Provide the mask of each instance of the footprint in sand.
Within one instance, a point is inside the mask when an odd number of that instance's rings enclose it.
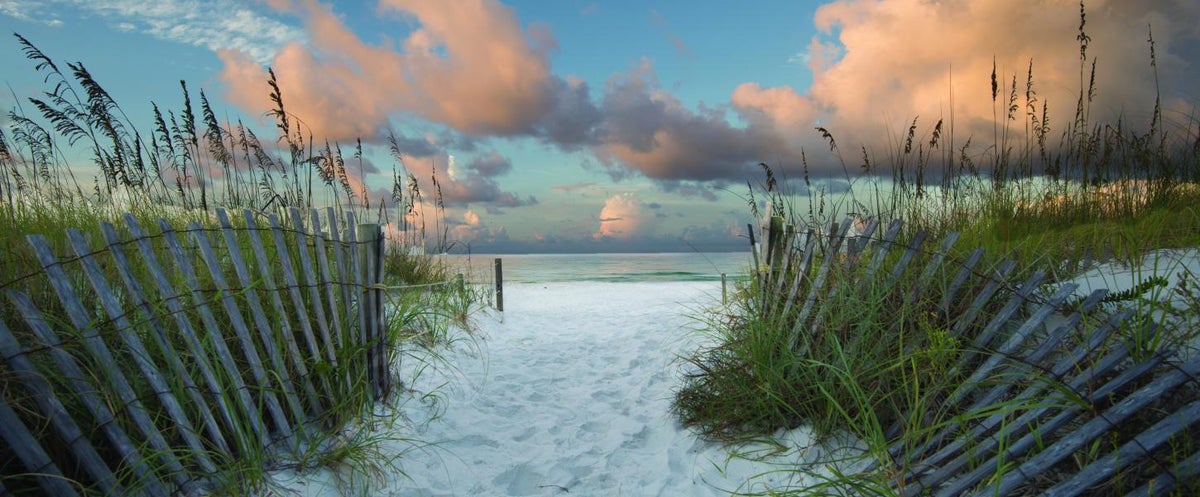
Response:
[[[540,494],[544,492],[539,487],[540,482],[544,479],[543,475],[535,471],[531,470],[527,464],[520,464],[503,472],[492,480],[494,488],[504,488],[509,496],[520,496]]]

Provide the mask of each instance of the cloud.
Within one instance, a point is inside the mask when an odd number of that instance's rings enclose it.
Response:
[[[569,76],[564,79],[554,78],[551,82],[551,106],[535,125],[535,134],[548,143],[570,150],[595,143],[596,128],[603,119],[600,109],[593,103],[588,84],[578,77]]]
[[[230,49],[246,54],[252,60],[265,63],[285,44],[304,41],[305,36],[302,30],[263,15],[243,2],[228,0],[201,2],[178,0],[161,0],[154,2],[138,0],[52,0],[44,2],[8,1],[0,2],[0,13],[23,20],[41,22],[55,26],[64,24],[53,11],[64,6],[74,7],[95,15],[111,24],[115,30],[130,32],[142,32],[161,39],[205,48],[215,51]]]
[[[1004,123],[1004,101],[993,103],[990,78],[994,59],[1001,84],[1011,85],[1015,76],[1022,102],[1012,130],[1024,133],[1024,87],[1031,60],[1038,114],[1047,103],[1054,137],[1071,121],[1079,91],[1078,2],[1063,0],[841,0],[818,7],[813,21],[820,32],[788,61],[805,64],[814,77],[810,90],[747,81],[733,88],[723,102],[685,102],[660,86],[652,63],[645,59],[594,88],[578,77],[553,74],[549,55],[558,49],[553,35],[545,25],[522,26],[514,11],[494,0],[471,0],[459,3],[392,0],[379,2],[378,16],[405,26],[400,39],[368,43],[349,30],[330,6],[311,0],[271,0],[267,4],[281,13],[297,16],[304,25],[304,37],[285,30],[265,37],[275,42],[227,43],[218,52],[224,65],[222,76],[232,102],[255,113],[269,109],[262,54],[243,47],[280,47],[271,57],[289,111],[302,118],[319,135],[335,139],[378,137],[396,114],[420,118],[446,129],[438,140],[417,137],[400,148],[413,157],[431,157],[437,148],[490,155],[486,142],[489,137],[531,137],[564,151],[583,151],[614,179],[641,176],[657,181],[664,189],[710,196],[712,187],[757,176],[757,162],[771,163],[778,172],[800,176],[805,161],[813,176],[843,176],[843,165],[813,128],[821,125],[835,136],[845,160],[857,162],[860,144],[884,156],[917,116],[920,131],[928,132],[939,119],[954,120],[956,146],[973,136],[977,152],[990,145],[994,114]],[[1200,78],[1200,27],[1200,4],[1186,0],[1123,1],[1095,0],[1087,3],[1088,56],[1097,57],[1097,98],[1091,105],[1093,122],[1120,114],[1133,123],[1148,122],[1155,95],[1154,76],[1149,67],[1146,25],[1154,27],[1160,89],[1168,119],[1185,122],[1192,107],[1190,83]],[[493,157],[479,163],[478,176],[454,189],[461,198],[493,198],[515,205],[523,200],[506,196],[488,178],[512,169]],[[672,37],[662,16],[651,11],[650,23],[683,51],[688,47]],[[245,31],[257,17],[245,8],[247,18],[226,28],[230,34]],[[179,39],[198,39],[201,32],[182,27]],[[143,24],[167,37],[175,30]]]
[[[58,18],[57,14],[48,10],[44,2],[24,0],[6,0],[0,3],[0,15],[11,17],[23,21],[43,24],[56,27],[62,25],[63,21]]]
[[[473,203],[489,203],[489,208],[502,207],[515,207],[535,205],[539,202],[533,195],[522,196],[502,189],[497,182],[495,176],[503,173],[503,165],[509,161],[494,151],[486,155],[472,159],[465,169],[456,168],[453,175],[448,174],[449,157],[443,150],[429,156],[406,158],[402,165],[405,173],[416,180],[423,198],[431,201],[440,196],[442,203],[451,206],[466,206]],[[432,184],[436,176],[438,185]]]
[[[652,232],[653,217],[645,211],[642,204],[634,195],[627,193],[621,193],[607,199],[598,216],[599,224],[598,231],[592,235],[594,239],[604,239],[608,238],[626,240],[642,237]]]
[[[310,37],[307,44],[293,43],[283,48],[272,60],[286,104],[296,115],[304,116],[317,133],[335,139],[375,136],[393,112],[410,113],[469,134],[505,136],[529,134],[554,101],[550,91],[555,88],[547,53],[557,47],[547,28],[535,25],[523,30],[512,10],[496,1],[430,2],[415,0],[382,0],[377,10],[381,17],[410,21],[416,26],[394,48],[391,43],[367,44],[351,31],[328,6],[312,0],[272,1],[273,8],[300,16]],[[265,71],[242,53],[226,52],[220,54],[225,68],[221,76],[229,90],[230,99],[249,110],[262,111],[271,107],[264,91]]]
[[[512,170],[512,162],[500,154],[495,150],[491,150],[486,154],[474,157],[467,165],[468,169],[474,171],[479,175],[485,177],[493,177],[503,175]]]
[[[685,58],[690,59],[694,57],[693,53],[686,43],[668,27],[668,22],[664,16],[656,9],[650,9],[649,13],[650,19],[650,24],[658,30],[667,40],[670,43],[677,54]]]
[[[998,0],[929,2],[916,0],[876,2],[846,0],[827,4],[816,10],[815,23],[824,35],[813,39],[810,49],[814,83],[808,96],[818,108],[828,109],[827,126],[834,132],[876,145],[885,140],[884,125],[907,129],[907,121],[918,115],[928,124],[953,115],[960,135],[990,136],[993,111],[990,77],[994,56],[1002,83],[1010,84],[1016,75],[1022,105],[1029,64],[1033,64],[1033,85],[1040,103],[1048,103],[1055,136],[1073,116],[1081,82],[1078,42],[1079,4],[1073,1]],[[1149,112],[1154,100],[1154,87],[1148,61],[1147,24],[1153,26],[1160,56],[1160,76],[1164,77],[1164,95],[1170,101],[1190,92],[1179,83],[1196,79],[1198,68],[1183,61],[1193,60],[1200,51],[1200,35],[1193,21],[1200,16],[1200,5],[1184,0],[1161,0],[1148,2],[1088,1],[1086,30],[1091,39],[1087,55],[1097,58],[1097,99],[1092,105],[1095,116],[1107,119],[1120,112]]]
[[[473,210],[466,210],[461,220],[447,219],[450,226],[447,232],[448,240],[456,244],[467,245],[484,244],[488,245],[505,244],[510,240],[507,230],[502,226],[498,228],[489,227]]]
[[[557,185],[552,187],[553,190],[566,193],[569,193],[586,190],[598,185],[594,182],[579,182],[565,185]]]
[[[633,171],[657,180],[712,180],[742,177],[744,165],[758,154],[745,131],[731,125],[721,110],[701,106],[699,113],[691,111],[675,96],[660,89],[650,62],[643,60],[641,64],[626,74],[619,74],[609,79],[601,105],[604,118],[599,133],[599,142],[592,150],[603,166],[616,178]]]
[[[1053,136],[1058,136],[1074,115],[1080,87],[1078,3],[1066,1],[1002,0],[929,2],[921,0],[846,0],[827,3],[818,9],[814,21],[821,32],[802,53],[815,80],[807,94],[786,86],[765,87],[752,81],[738,86],[731,93],[728,108],[745,126],[736,127],[716,108],[702,106],[694,112],[658,88],[647,65],[609,83],[604,101],[605,135],[595,154],[614,172],[637,172],[660,180],[733,180],[747,171],[736,166],[759,160],[774,164],[779,172],[799,175],[802,163],[801,150],[806,150],[812,175],[843,175],[842,163],[824,152],[829,146],[812,129],[820,125],[829,130],[849,157],[862,145],[884,155],[916,117],[926,136],[940,118],[948,129],[953,116],[957,145],[972,135],[977,145],[992,137],[993,107],[990,78],[994,59],[1001,83],[1009,86],[1016,77],[1021,108],[1012,128],[1023,134],[1025,85],[1031,61],[1036,113],[1048,106]],[[1091,39],[1088,55],[1097,58],[1097,98],[1091,105],[1093,121],[1122,117],[1137,124],[1148,123],[1155,96],[1154,74],[1149,69],[1148,24],[1153,27],[1165,114],[1185,123],[1193,107],[1190,83],[1200,78],[1200,66],[1188,62],[1200,55],[1200,30],[1192,20],[1200,17],[1200,4],[1183,0],[1131,2],[1106,0],[1087,2],[1087,31]],[[999,120],[1004,121],[1003,100],[999,101]]]

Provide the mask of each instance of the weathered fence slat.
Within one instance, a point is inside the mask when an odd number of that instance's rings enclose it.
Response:
[[[808,273],[817,241],[813,234],[813,230],[809,229],[806,233],[805,238],[805,244],[800,255],[800,261],[798,266],[795,271],[795,276],[791,279],[792,283],[786,299],[781,315],[785,316],[789,315],[791,309],[795,303],[797,294],[801,287],[803,282],[808,279]]]
[[[205,350],[184,308],[182,299],[167,277],[151,243],[151,238],[147,236],[135,218],[127,213],[125,217],[126,225],[134,238],[145,266],[155,282],[161,300],[166,303],[170,315],[174,318],[179,331],[187,346],[192,350]],[[199,354],[191,359],[199,369],[223,423],[232,435],[237,433],[241,428],[232,416],[233,411],[226,401],[223,386],[216,378],[216,370],[209,361],[207,354]]]
[[[966,475],[959,475],[935,494],[942,497],[958,496],[975,486],[992,474],[1002,461],[1013,461],[1037,445],[1039,441],[1051,437],[1061,428],[1076,418],[1081,410],[1078,406],[1063,408],[1053,402],[1047,402],[1045,407],[1030,410],[1008,426],[1027,428],[1022,436],[1015,441],[1010,440],[1022,432],[993,434],[988,437],[988,445],[1000,446],[1002,438],[1009,438],[1004,444],[1003,452],[992,456]],[[1084,400],[1090,403],[1137,380],[1141,375],[1159,365],[1165,358],[1161,353],[1122,372],[1092,393]],[[1059,403],[1071,401],[1065,397],[1056,396],[1052,398]],[[1039,423],[1034,422],[1040,418],[1057,412],[1052,417]],[[1079,379],[1085,382],[1091,379],[1091,375],[1085,376],[1081,375]],[[1114,354],[1125,354],[1128,352],[1123,350]],[[1013,486],[1019,482],[1010,482]]]
[[[314,365],[314,369],[309,370],[316,372],[321,371],[315,367],[324,362],[317,343],[309,316],[308,306],[304,302],[288,248],[278,216],[271,214],[268,219],[278,259],[278,267],[282,270],[285,284],[295,312],[300,318],[298,320],[309,356]],[[329,399],[333,399],[333,391],[326,376],[321,374],[316,374],[314,379],[321,384],[323,394]]]
[[[984,248],[977,248],[971,252],[966,261],[962,262],[958,272],[948,286],[939,305],[939,309],[946,315],[950,315],[951,310],[950,307],[958,293],[966,282],[975,274],[976,268],[981,260],[985,252]]]
[[[47,276],[72,325],[81,332],[84,346],[97,362],[102,372],[124,405],[124,410],[133,420],[141,434],[146,437],[161,463],[170,470],[180,488],[188,483],[182,467],[165,438],[149,415],[107,346],[92,323],[92,319],[66,273],[44,237],[40,235],[28,235],[27,239]]]
[[[255,255],[262,279],[270,295],[283,343],[304,389],[306,402],[312,414],[320,413],[320,398],[313,383],[315,379],[310,373],[296,340],[289,316],[292,316],[286,311],[281,294],[282,290],[275,279],[272,270],[274,266],[270,261],[263,242],[259,235],[262,231],[258,226],[251,211],[247,210],[242,212],[247,226],[252,249]],[[303,315],[299,318],[303,322]]]
[[[1065,497],[1079,495],[1085,492],[1092,486],[1102,481],[1117,471],[1138,460],[1138,455],[1147,455],[1171,437],[1195,423],[1200,417],[1200,401],[1195,401],[1177,410],[1159,421],[1117,449],[1079,471],[1071,478],[1061,482],[1046,490],[1043,495],[1050,497]]]
[[[321,238],[316,234],[306,234],[303,217],[300,210],[294,206],[289,210],[292,223],[297,239],[296,248],[299,255],[301,272],[303,273],[310,300],[310,306],[315,313],[317,324],[317,331],[319,331],[328,364],[336,368],[337,362],[334,345],[330,335],[329,325],[320,289],[315,274],[315,266],[309,252],[307,238]]]
[[[794,228],[789,225],[788,228],[776,243],[780,244],[784,247],[772,255],[779,257],[783,261],[772,261],[770,267],[770,277],[774,287],[774,292],[769,298],[762,298],[764,309],[768,309],[771,305],[779,305],[779,301],[778,296],[782,295],[787,278],[786,277],[793,263],[792,251],[790,249],[794,240]]]
[[[911,480],[915,476],[921,479],[917,483],[907,487],[905,494],[910,496],[929,485],[923,473],[927,468],[940,466],[945,458],[961,449],[967,443],[973,443],[987,431],[999,425],[1005,416],[1001,414],[995,414],[985,419],[976,421],[966,435],[959,433],[960,423],[950,422],[918,447],[905,450],[899,442],[891,447],[890,454],[894,457],[902,457],[909,469],[906,479]],[[1096,290],[1081,304],[1080,308],[1052,331],[1032,353],[1009,362],[1011,366],[1019,369],[1011,374],[1027,376],[1054,350],[1061,344],[1069,330],[1074,329],[1082,318],[1082,314],[1097,306],[1107,290]],[[1088,342],[1080,345],[1073,353],[1059,361],[1050,372],[1050,379],[1057,381],[1071,368],[1076,367],[1116,326],[1111,323],[1094,331]],[[964,408],[961,412],[983,412],[989,406],[996,405],[1016,384],[997,373],[997,384]],[[1023,391],[1011,399],[1012,403],[1023,402],[1044,391],[1049,383],[1040,380],[1034,382]],[[938,447],[945,438],[955,434],[959,437],[932,455],[926,455],[931,450]],[[1114,367],[1126,356],[1122,354],[1110,364]],[[978,457],[982,452],[977,449],[972,451],[972,456]]]
[[[1000,495],[1006,495],[1022,484],[1046,470],[1062,459],[1074,453],[1078,449],[1166,392],[1200,373],[1200,360],[1193,360],[1179,368],[1171,370],[1152,380],[1150,384],[1127,396],[1120,402],[1107,410],[1100,416],[1089,421],[1065,437],[1026,460],[1015,470],[1005,474],[995,489]],[[990,489],[980,493],[990,494]]]
[[[1193,482],[1200,481],[1200,450],[1189,457],[1179,462],[1174,466],[1161,473],[1129,494],[1125,497],[1143,497],[1165,495],[1177,488],[1181,482]]]
[[[1059,348],[1069,331],[1077,326],[1082,319],[1082,315],[1095,307],[1103,298],[1107,294],[1107,290],[1100,289],[1095,291],[1081,304],[1080,308],[1071,314],[1067,319],[1048,334],[1033,351],[1023,356],[1014,353],[1016,360],[1008,361],[1009,366],[1018,368],[1017,374],[1027,374],[1053,352]],[[983,408],[999,400],[1011,390],[1013,382],[1002,381],[986,394],[982,395],[976,400],[966,406],[965,410],[970,411]],[[1077,351],[1079,361],[1084,359],[1083,355],[1091,352],[1095,347],[1082,351]],[[1080,362],[1075,362],[1069,365],[1061,363],[1056,366],[1054,371],[1067,367],[1073,367]],[[1044,322],[1047,317],[1034,315],[1028,322],[1033,321]],[[1093,330],[1093,336],[1098,335],[1108,336],[1104,329]],[[1064,370],[1060,373],[1051,373],[1055,378],[1059,378],[1067,372]],[[1001,350],[999,354],[1003,355],[1005,351]]]
[[[164,220],[160,219],[158,223],[162,237],[176,262],[176,268],[183,277],[184,283],[191,291],[193,307],[197,312],[209,338],[209,346],[216,354],[218,362],[222,367],[227,379],[232,382],[231,392],[243,411],[248,415],[241,418],[246,421],[262,447],[269,446],[270,437],[256,403],[227,345],[218,323],[202,291],[192,260],[186,253],[182,244],[176,235],[175,229]],[[198,348],[192,352],[197,355],[206,353],[206,348]]]
[[[914,285],[908,292],[907,301],[911,302],[915,302],[916,300],[930,283],[937,272],[940,268],[945,258],[959,238],[960,234],[957,232],[950,232],[943,240],[938,249],[927,264]]]
[[[89,377],[70,355],[58,346],[62,343],[50,327],[42,313],[36,308],[31,298],[24,294],[10,289],[6,291],[6,295],[21,315],[35,336],[46,346],[46,350],[75,395],[82,401],[92,416],[96,426],[101,430],[120,459],[127,461],[132,465],[136,476],[158,495],[167,495],[166,491],[144,462],[137,447],[116,420],[104,399],[98,396],[99,389],[85,379]]]
[[[365,249],[361,248],[357,233],[358,229],[356,218],[352,212],[347,212],[346,219],[345,239],[353,249],[348,252],[349,264],[352,274],[354,287],[358,289],[354,296],[359,325],[356,333],[352,333],[352,338],[356,346],[366,347],[368,343],[368,301],[369,294],[366,290],[366,272]],[[367,360],[363,365],[362,373],[369,381],[371,377],[371,364]]]
[[[158,366],[150,360],[150,356],[126,315],[103,274],[96,260],[92,256],[92,249],[80,231],[76,229],[70,229],[66,232],[82,267],[103,307],[117,329],[118,335],[130,350],[133,360],[174,423],[180,428],[179,432],[191,451],[192,456],[205,472],[214,473],[216,469],[190,420],[184,412],[181,405],[171,390]]]
[[[100,225],[115,266],[135,307],[141,310],[146,321],[153,332],[148,335],[166,359],[173,374],[183,380],[183,387],[194,404],[199,410],[211,443],[216,444],[217,448],[226,454],[231,453],[210,406],[193,380],[189,371],[183,364],[177,352],[165,335],[166,326],[157,318],[157,314],[150,306],[141,283],[133,275],[133,269],[122,247],[122,243],[113,225],[106,222]],[[185,315],[181,310],[178,300],[163,296],[167,303],[168,309],[185,337],[191,330],[183,326],[188,323]],[[146,268],[156,280],[162,275],[156,259],[146,258]],[[206,360],[202,356],[197,362],[202,374],[211,372]],[[210,393],[217,391],[211,382],[205,384],[210,387]],[[218,405],[221,410],[225,408],[218,394]],[[149,245],[146,240],[141,239],[136,243]]]
[[[275,328],[267,317],[255,284],[248,269],[228,214],[224,209],[217,208],[217,216],[225,241],[226,248],[245,297],[262,346],[273,369],[272,374],[279,379],[284,397],[297,424],[302,423],[307,417],[296,395],[292,377],[283,359],[273,334]],[[258,231],[248,231],[250,237],[257,237]],[[277,319],[284,319],[284,315],[278,315]]]
[[[808,326],[808,315],[812,311],[818,295],[822,289],[833,265],[833,261],[851,225],[851,221],[847,219],[841,225],[836,233],[832,234],[825,252],[825,257],[815,279],[810,287],[806,289],[807,295],[805,301],[797,315],[792,331],[792,337],[790,342],[794,348],[799,345],[801,335],[805,332],[804,328]]]
[[[349,305],[353,302],[350,289],[357,271],[352,272],[346,260],[346,255],[348,244],[343,242],[343,236],[341,226],[333,208],[326,208],[326,217],[329,228],[329,239],[330,247],[334,255],[335,273],[340,276],[338,281],[331,280],[330,285],[338,288],[341,296],[341,310],[350,313],[351,309]],[[350,326],[341,333],[339,346],[347,346],[352,343],[351,331],[354,326]],[[347,317],[346,325],[351,325]]]
[[[874,274],[882,265],[887,254],[894,245],[904,223],[899,220],[894,220],[890,224],[888,229],[880,239],[870,246],[874,256],[865,273],[866,279],[870,279]]]
[[[1022,345],[1037,328],[1041,327],[1044,320],[1054,313],[1065,300],[1074,293],[1078,285],[1072,284],[1065,284],[1009,337],[1001,346],[990,352],[988,356],[963,383],[961,387],[949,395],[947,402],[952,403],[960,403],[968,393],[975,390],[992,371],[1004,361],[1013,356],[1016,349]],[[1007,321],[1012,318],[1006,313],[1007,307],[997,314],[997,318],[993,320],[997,329],[1004,323],[997,320],[1002,317]]]
[[[225,313],[250,367],[251,375],[259,390],[258,393],[266,404],[266,408],[282,438],[286,439],[291,437],[292,431],[290,424],[277,397],[271,380],[265,370],[262,360],[252,339],[244,317],[225,278],[222,267],[207,235],[199,223],[192,221],[188,227],[206,265],[218,296],[224,308]]]
[[[30,359],[25,354],[19,343],[5,324],[0,320],[0,353],[4,358],[12,375],[28,390],[45,418],[74,456],[79,466],[93,479],[98,490],[111,495],[120,495],[124,490],[79,426],[53,392],[53,388]],[[61,475],[58,470],[38,461],[47,456],[28,433],[25,426],[13,412],[10,419],[0,412],[0,432],[4,432],[4,438],[14,450],[28,450],[35,451],[27,454],[17,454],[31,472],[48,475],[52,481],[61,482]],[[43,482],[42,487],[51,495],[56,495]],[[4,396],[0,396],[0,405],[5,402]],[[73,489],[67,494],[75,495]],[[10,409],[5,403],[3,409]]]
[[[382,269],[379,256],[382,240],[378,225],[370,224],[359,224],[358,230],[359,258],[364,260],[363,293],[360,311],[365,316],[364,329],[368,334],[366,337],[368,377],[377,396],[382,397],[387,390],[388,375],[386,361],[386,355],[383,347],[384,337],[379,332],[382,326],[382,291],[379,286]]]
[[[925,230],[919,230],[914,237],[905,248],[904,252],[894,265],[887,281],[884,287],[891,288],[895,287],[901,277],[909,264],[923,245],[928,235]]]
[[[1005,284],[1005,280],[1016,267],[1016,262],[1010,260],[1000,263],[991,275],[964,312],[958,316],[951,330],[952,335],[956,337],[961,336],[975,321],[998,291]]]
[[[992,342],[1004,327],[1010,324],[1016,314],[1029,300],[1030,296],[1037,286],[1046,276],[1040,271],[1030,275],[1012,295],[1005,305],[993,315],[991,319],[977,335],[972,347],[964,351],[955,366],[955,370],[964,371],[980,352],[992,349]],[[962,325],[960,321],[955,327]]]
[[[327,223],[329,227],[327,238],[321,228],[317,210],[312,211],[314,230],[319,234],[316,238],[320,264],[330,304],[330,314],[335,326],[334,336],[337,347],[349,350],[353,340],[350,334],[355,324],[349,319],[353,311],[351,307],[352,299],[349,289],[353,278],[349,273],[345,252],[348,246],[342,242],[338,219],[333,208],[329,206],[326,210]],[[343,362],[343,382],[349,388],[353,383],[353,367]],[[331,275],[326,246],[333,255],[333,268],[336,272],[337,280]]]
[[[343,323],[339,312],[338,297],[330,269],[328,250],[341,251],[335,242],[327,249],[326,244],[326,238],[318,211],[312,208],[310,214],[315,250],[314,258],[316,259],[320,278],[320,286],[324,288],[326,301],[328,305],[328,315],[333,327],[332,334],[333,339],[331,347],[339,348],[343,346]],[[331,216],[330,221],[331,231],[336,228],[336,222]]]
[[[78,495],[71,486],[67,484],[61,472],[42,448],[12,408],[8,405],[3,396],[0,396],[0,435],[26,467],[35,477],[39,485],[46,495],[53,495],[57,497],[68,497]]]
[[[1094,352],[1128,315],[1126,311],[1112,317],[1108,322],[1094,330],[1087,341],[1076,346],[1072,352],[1059,360],[1045,377],[1040,377],[1015,397],[1014,401],[1024,401],[1044,391],[1051,386],[1050,381],[1059,382],[1069,372],[1080,367],[1086,357]],[[968,434],[962,435],[936,453],[924,459],[923,463],[937,468],[943,475],[928,477],[933,481],[938,482],[952,475],[957,469],[951,467],[954,463],[946,464],[941,463],[945,458],[960,451],[966,443],[974,443],[987,432],[1001,425],[1007,416],[1003,414],[993,414],[972,428]],[[1105,375],[1128,358],[1128,349],[1121,347],[1096,362],[1066,385],[1068,391],[1080,391],[1092,377]],[[1061,401],[1064,397],[1062,392],[1053,392],[1042,402],[1050,404]],[[973,449],[976,454],[987,453],[992,449],[986,442]],[[1010,422],[1024,425],[1034,417],[1026,412],[1022,417]],[[966,463],[966,457],[959,462]]]

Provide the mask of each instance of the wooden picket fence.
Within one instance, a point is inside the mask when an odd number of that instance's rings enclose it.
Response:
[[[980,267],[984,252],[977,248],[954,268],[945,261],[959,234],[949,233],[935,249],[925,248],[926,234],[920,231],[907,241],[900,241],[901,222],[892,222],[880,236],[878,223],[871,222],[852,233],[849,219],[823,233],[786,228],[778,217],[768,230],[764,269],[758,272],[766,312],[792,314],[795,344],[801,344],[800,335],[819,329],[821,296],[836,290],[836,285],[859,285],[881,280],[906,302],[927,297],[932,285],[938,285],[937,311],[943,313],[953,337],[966,345],[951,372],[966,379],[943,400],[951,415],[924,420],[946,424],[927,428],[918,436],[906,436],[899,422],[888,429],[890,464],[871,464],[864,471],[878,471],[898,495],[977,496],[1037,495],[1092,495],[1100,489],[1130,488],[1128,495],[1193,495],[1200,490],[1200,437],[1190,434],[1200,420],[1200,358],[1181,361],[1172,350],[1159,350],[1148,358],[1136,353],[1128,340],[1114,336],[1118,328],[1131,326],[1129,310],[1104,305],[1105,289],[1096,291],[1080,300],[1072,298],[1077,286],[1065,283],[1047,297],[1037,295],[1046,275],[1037,271],[1018,282],[1010,281],[1017,265],[1011,260],[989,268]],[[915,259],[924,262],[924,268],[909,267]],[[838,270],[864,264],[857,272]],[[1154,328],[1139,328],[1148,337]],[[915,278],[903,276],[919,269]]]
[[[3,286],[0,346],[0,434],[8,447],[0,447],[0,496],[31,492],[62,497],[90,493],[157,496],[204,493],[224,462],[256,452],[279,462],[308,447],[312,432],[337,423],[336,400],[355,387],[381,399],[392,389],[383,325],[382,234],[378,224],[357,224],[352,213],[346,214],[344,225],[334,212],[289,210],[287,228],[276,215],[267,216],[265,225],[250,211],[243,212],[244,225],[236,227],[225,210],[216,211],[218,229],[192,222],[180,230],[161,219],[152,234],[128,213],[121,228],[105,222],[93,239],[76,229],[67,232],[73,255],[57,254],[41,234],[26,237],[42,267],[27,278]]]

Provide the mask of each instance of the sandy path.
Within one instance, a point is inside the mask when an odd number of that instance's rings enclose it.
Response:
[[[682,495],[728,495],[717,488],[734,489],[764,467],[735,460],[725,475],[726,454],[720,447],[700,441],[677,424],[668,411],[678,369],[677,356],[694,347],[694,309],[719,303],[719,283],[619,284],[561,283],[548,285],[522,285],[506,289],[506,312],[502,321],[491,315],[479,319],[486,341],[476,355],[461,349],[451,361],[460,368],[443,417],[424,426],[417,437],[430,441],[441,440],[439,449],[409,458],[404,466],[413,481],[398,481],[388,488],[396,495]],[[424,381],[442,382],[439,376]]]
[[[384,485],[348,492],[365,495],[430,496],[719,496],[737,488],[764,491],[763,483],[776,488],[788,478],[766,463],[729,459],[723,447],[701,441],[678,424],[668,411],[679,372],[679,356],[695,349],[698,308],[720,304],[720,283],[569,283],[515,285],[505,288],[506,313],[478,315],[478,342],[458,344],[443,355],[453,367],[425,371],[413,385],[418,392],[442,385],[436,406],[424,405],[413,397],[403,407],[406,417],[391,428],[397,438],[415,438],[436,446],[414,450],[411,444],[394,446],[385,452],[409,451],[400,461],[407,476],[384,475]],[[299,475],[280,473],[275,480],[304,496],[346,494],[328,471]],[[786,435],[800,449],[810,444],[806,430],[794,430]],[[408,382],[419,362],[406,358],[400,371]],[[780,459],[795,462],[795,455]]]

